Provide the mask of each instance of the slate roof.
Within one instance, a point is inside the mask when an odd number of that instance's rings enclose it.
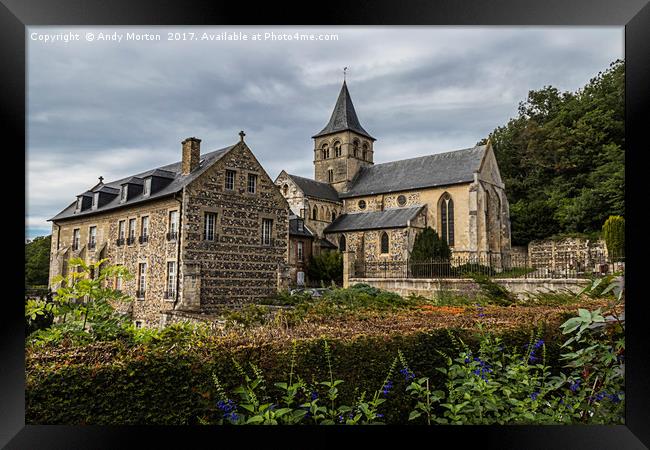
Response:
[[[413,207],[389,209],[382,211],[377,211],[362,213],[350,213],[341,215],[333,222],[324,229],[325,234],[333,233],[354,231],[378,229],[397,228],[403,228],[407,226],[408,221],[414,219],[425,205]]]
[[[487,147],[486,144],[470,148],[385,163],[362,168],[352,182],[352,187],[346,192],[338,195],[343,198],[392,192],[470,182],[474,179],[474,172],[478,171],[481,162]]]
[[[311,137],[315,138],[321,136],[330,134],[341,131],[350,130],[354,131],[374,141],[375,140],[360,124],[345,81],[344,81],[335,106],[329,121],[327,125],[317,134]]]
[[[320,182],[307,178],[289,174],[287,174],[291,180],[295,182],[304,193],[307,196],[336,202],[340,202],[339,195],[337,191],[330,185],[328,183]]]
[[[301,236],[310,238],[314,238],[313,234],[304,223],[304,219],[300,218],[294,215],[289,217],[289,234],[293,236]],[[301,231],[298,230],[298,223],[299,219],[303,221],[303,230]]]
[[[318,239],[317,241],[318,245],[322,248],[329,249],[338,249],[338,247],[327,239]]]
[[[139,184],[143,184],[143,178],[153,175],[172,179],[171,182],[158,191],[154,192],[145,197],[141,194],[129,199],[125,203],[120,203],[119,195],[106,204],[94,210],[90,209],[75,213],[76,205],[76,201],[67,207],[52,218],[47,220],[51,221],[86,216],[136,204],[167,196],[179,191],[185,186],[192,182],[208,168],[222,157],[236,145],[234,145],[200,155],[200,159],[202,162],[197,169],[186,175],[181,174],[182,167],[180,161],[133,175],[95,187],[91,192],[99,191],[100,189],[113,188],[119,191],[122,183],[129,182],[133,182]]]

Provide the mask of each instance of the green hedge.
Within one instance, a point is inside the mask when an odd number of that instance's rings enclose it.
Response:
[[[48,360],[27,357],[26,420],[27,424],[196,424],[198,416],[215,418],[216,393],[211,378],[213,370],[229,391],[242,382],[229,357],[233,356],[243,365],[249,361],[256,363],[263,371],[270,390],[274,389],[273,382],[286,381],[289,370],[291,343],[287,341],[233,348],[210,341],[175,346],[170,352],[170,342],[132,348],[113,343],[114,356],[80,358],[77,349],[57,349],[59,355]],[[355,395],[354,387],[371,395],[380,388],[389,366],[400,348],[417,376],[430,376],[434,385],[440,385],[442,376],[434,367],[445,367],[444,359],[436,350],[455,356],[457,352],[446,329],[411,334],[376,337],[358,337],[352,340],[328,340],[331,348],[334,377],[345,381],[339,386],[341,403],[351,404]],[[326,380],[328,376],[322,338],[297,341],[296,373],[309,382]],[[387,423],[406,423],[412,403],[404,393],[405,381],[396,373],[395,387],[382,407]],[[561,338],[556,330],[545,330],[542,335],[547,343],[547,360],[552,367],[556,367]],[[506,347],[516,346],[520,352],[529,341],[531,329],[522,329],[504,332],[501,336]],[[478,341],[475,332],[464,330],[452,330],[453,335],[461,337],[471,347]]]

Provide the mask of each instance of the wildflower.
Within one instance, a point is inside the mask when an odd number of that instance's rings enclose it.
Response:
[[[580,386],[581,380],[577,380],[576,382],[572,381],[570,381],[570,385],[569,387],[571,391],[575,393],[579,388]]]
[[[414,379],[415,377],[414,373],[407,368],[404,368],[400,370],[400,373],[404,376],[406,381],[408,381]]]
[[[533,346],[534,350],[536,350],[543,346],[544,344],[544,340],[542,339],[538,339]]]
[[[535,391],[537,392],[534,392],[530,394],[530,398],[533,400],[536,400],[539,394],[539,392]]]
[[[343,423],[344,419],[345,418],[341,415],[339,415],[339,423]]]
[[[382,389],[382,393],[383,395],[387,395],[392,387],[393,386],[392,381],[388,380],[386,384],[384,385]]]
[[[236,404],[230,399],[225,400],[227,401],[220,400],[217,404],[217,408],[221,410],[225,413],[224,417],[230,413],[236,410]]]
[[[383,414],[379,413],[377,413],[376,416],[378,418],[383,418],[384,416]]]
[[[318,397],[318,393],[316,391],[312,391],[314,392],[311,392],[311,400],[313,401],[317,399]]]

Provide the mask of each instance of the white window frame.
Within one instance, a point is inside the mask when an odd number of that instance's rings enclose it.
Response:
[[[120,220],[118,223],[118,239],[120,239],[124,240],[126,236],[126,221],[124,220]]]
[[[167,264],[167,291],[173,299],[175,295],[176,291],[176,261],[168,261]]]
[[[138,272],[139,276],[138,281],[138,291],[144,294],[146,291],[147,286],[146,271],[147,267],[147,263],[139,263],[139,267]]]
[[[128,238],[130,238],[135,239],[136,225],[136,219],[134,218],[130,219],[129,218]]]
[[[79,196],[77,202],[77,210],[81,211],[83,203],[83,196]]]
[[[97,241],[97,227],[95,226],[90,226],[89,229],[89,244],[92,245],[96,245]]]
[[[120,202],[125,202],[127,199],[128,190],[128,186],[126,185],[125,185],[121,186]]]
[[[273,221],[274,220],[266,218],[262,219],[262,244],[266,246],[270,246],[271,244],[272,232],[273,225]]]
[[[78,228],[74,229],[73,230],[73,236],[72,241],[73,249],[77,249],[77,251],[80,247],[80,229]]]
[[[299,261],[304,261],[304,245],[302,241],[298,241],[297,244],[297,257]]]
[[[141,219],[141,236],[146,237],[150,236],[149,235],[149,216],[142,216]]]
[[[143,196],[149,196],[151,193],[151,189],[152,179],[151,177],[147,177],[144,181],[143,192]]]
[[[247,192],[251,194],[255,194],[257,191],[257,182],[258,176],[255,174],[249,173],[248,175]],[[252,180],[252,184],[251,186],[251,182]],[[251,191],[251,187],[252,185],[252,189]]]
[[[224,188],[227,190],[234,190],[235,188],[236,171],[228,169],[226,169],[225,176],[225,183]]]
[[[216,227],[217,213],[215,212],[206,211],[204,214],[204,229],[203,236],[204,240],[209,241],[214,241],[216,233]]]
[[[92,205],[92,209],[97,209],[99,201],[99,192],[97,192],[93,194]]]
[[[178,232],[178,210],[174,210],[169,212],[169,232],[171,233]]]

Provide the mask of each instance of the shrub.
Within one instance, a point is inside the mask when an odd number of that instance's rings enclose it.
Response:
[[[307,274],[311,282],[317,282],[329,284],[333,282],[340,284],[342,282],[343,270],[343,258],[341,253],[334,251],[325,251],[316,256],[311,256],[307,270]]]
[[[447,242],[439,238],[437,232],[430,227],[427,227],[416,236],[410,258],[413,261],[424,261],[437,258],[448,259],[451,257],[451,251],[447,244]]]
[[[625,256],[625,219],[621,216],[610,216],[605,222],[602,227],[603,235],[610,258],[614,261]]]

